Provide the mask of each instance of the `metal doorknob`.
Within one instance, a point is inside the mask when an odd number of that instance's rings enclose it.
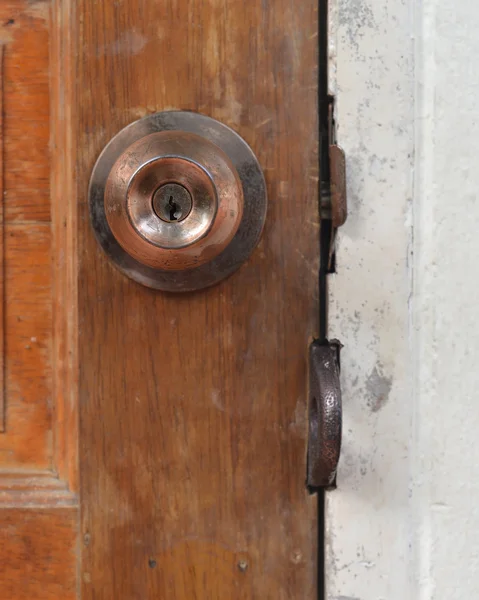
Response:
[[[174,111],[153,114],[126,127],[111,140],[100,156],[93,170],[89,190],[90,214],[94,231],[102,248],[117,267],[129,277],[147,286],[168,291],[191,291],[212,285],[234,272],[249,256],[259,241],[266,214],[266,187],[261,169],[251,149],[239,135],[218,121],[197,113]]]

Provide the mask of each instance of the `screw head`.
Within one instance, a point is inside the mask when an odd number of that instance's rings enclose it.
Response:
[[[248,567],[248,563],[245,559],[241,559],[238,563],[238,568],[241,572],[245,572],[246,571]]]
[[[174,223],[183,221],[190,213],[192,208],[192,199],[190,194],[184,186],[178,183],[167,183],[158,188],[154,194],[152,199],[153,209],[158,217],[162,220],[169,223]]]

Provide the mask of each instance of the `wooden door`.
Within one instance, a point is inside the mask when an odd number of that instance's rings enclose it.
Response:
[[[288,0],[119,0],[111,3],[92,0],[6,0],[0,4],[2,55],[2,288],[2,432],[0,436],[0,538],[2,599],[108,600],[266,598],[281,600],[317,597],[317,502],[305,488],[307,421],[307,348],[318,328],[318,155],[317,76],[318,35],[317,0],[293,3]],[[87,191],[91,170],[102,148],[125,125],[151,113],[170,109],[193,110],[214,117],[236,130],[255,151],[266,177],[269,205],[263,238],[247,263],[235,274],[214,287],[196,293],[170,294],[154,291],[128,280],[109,263],[94,239],[89,221]]]

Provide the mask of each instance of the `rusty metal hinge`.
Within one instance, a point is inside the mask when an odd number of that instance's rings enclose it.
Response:
[[[329,254],[328,267],[331,267],[332,259],[334,252],[334,245],[337,229],[346,222],[347,214],[346,162],[344,150],[336,144],[336,131],[334,115],[334,98],[330,98],[328,106],[328,146],[329,178],[325,181],[321,181],[320,192],[320,207],[321,219],[326,219],[331,221],[331,231],[329,243]]]
[[[320,487],[334,487],[341,446],[342,416],[341,393],[339,375],[339,355],[341,344],[336,340],[323,343],[315,340],[311,345],[309,351],[309,368],[310,372],[309,391],[309,430],[308,451],[307,484],[310,490]]]
[[[326,331],[322,331],[323,339],[313,341],[309,350],[309,423],[307,485],[311,491],[323,487],[336,487],[336,473],[340,455],[342,427],[342,411],[340,381],[339,377],[340,367],[339,356],[341,345],[338,340],[326,340]],[[323,247],[322,266],[322,277],[332,270],[336,231],[346,220],[347,212],[345,155],[342,149],[336,144],[334,114],[334,99],[330,98],[328,109],[328,159],[327,180],[321,181],[320,193],[321,221],[330,221],[330,225],[321,229],[322,235],[328,236]],[[327,297],[320,300],[326,305]],[[324,294],[328,288],[324,283]]]

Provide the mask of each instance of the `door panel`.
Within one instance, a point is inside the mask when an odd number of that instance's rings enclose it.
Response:
[[[0,92],[2,99],[2,227],[1,231],[2,279],[2,302],[1,339],[4,382],[1,389],[0,408],[1,423],[0,452],[3,469],[48,469],[51,462],[51,439],[52,420],[50,399],[52,392],[52,280],[50,264],[52,243],[49,180],[50,165],[49,146],[49,61],[48,42],[49,26],[48,11],[33,10],[27,1],[4,2],[0,8],[2,32]]]
[[[77,559],[77,511],[70,508],[49,507],[44,509],[32,504],[23,508],[1,508],[0,513],[0,542],[2,567],[1,576],[1,592],[3,598],[18,600],[72,600],[77,597]]]
[[[75,341],[72,314],[76,314],[76,300],[71,283],[76,278],[71,269],[75,256],[67,242],[75,224],[64,218],[75,204],[74,197],[62,196],[67,186],[59,186],[55,173],[69,174],[63,137],[71,135],[70,122],[63,121],[65,97],[60,91],[63,82],[58,77],[64,60],[60,58],[60,40],[69,39],[70,21],[60,28],[59,9],[51,3],[10,0],[0,5],[0,32],[1,48],[0,91],[2,109],[1,134],[1,227],[0,236],[2,313],[0,339],[2,361],[0,396],[0,526],[1,597],[10,599],[68,599],[77,597],[78,543],[78,520],[76,426]]]

